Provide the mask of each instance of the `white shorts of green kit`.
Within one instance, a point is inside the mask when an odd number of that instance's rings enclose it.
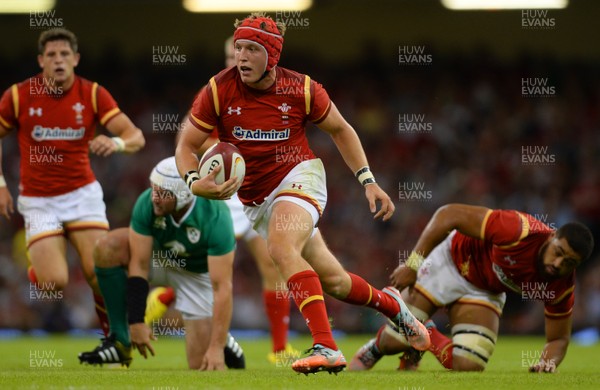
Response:
[[[154,266],[150,263],[150,271],[149,282],[154,285],[163,286],[169,286],[173,288],[176,296],[175,309],[182,313],[183,320],[190,320],[210,318],[213,314],[213,289],[209,273],[198,273],[190,272],[180,268],[174,267]]]

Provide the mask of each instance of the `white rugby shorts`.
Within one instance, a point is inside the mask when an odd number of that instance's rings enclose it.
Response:
[[[106,207],[103,200],[103,192],[100,184],[96,181],[68,193],[49,197],[36,197],[19,195],[17,203],[18,210],[25,220],[26,241],[28,246],[40,239],[51,236],[64,235],[66,231],[89,229],[99,229],[108,230],[109,226],[106,214]]]
[[[415,286],[415,289],[424,296],[437,307],[445,306],[456,302],[460,303],[481,305],[494,310],[500,317],[506,300],[506,293],[495,294],[479,288],[467,281],[459,272],[452,259],[451,252],[451,244],[455,231],[453,231],[450,235],[431,252],[419,269]]]
[[[258,206],[244,206],[244,211],[255,229],[261,237],[267,239],[269,222],[272,212],[273,205],[280,201],[288,201],[296,204],[303,208],[311,215],[313,222],[313,229],[311,237],[317,232],[317,225],[327,203],[326,175],[322,161],[318,158],[304,161],[295,166],[285,177],[277,187],[270,193],[262,204]]]
[[[209,273],[193,273],[177,267],[171,267],[159,266],[150,262],[150,269],[149,282],[155,285],[172,287],[176,293],[175,309],[181,312],[183,319],[190,320],[209,318],[213,316],[213,289]]]

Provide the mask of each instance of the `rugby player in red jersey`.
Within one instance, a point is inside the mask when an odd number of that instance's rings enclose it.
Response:
[[[529,214],[513,210],[493,210],[483,207],[460,204],[449,204],[437,210],[422,233],[406,263],[399,265],[391,275],[392,283],[405,294],[405,301],[415,316],[424,322],[439,308],[447,306],[453,339],[440,334],[431,321],[426,322],[431,334],[431,345],[429,349],[446,368],[461,371],[480,371],[484,369],[495,348],[501,314],[505,303],[506,292],[516,292],[526,299],[543,301],[545,309],[545,330],[547,342],[541,352],[539,361],[528,368],[533,372],[554,372],[566,355],[571,332],[571,317],[574,300],[575,269],[591,255],[594,243],[592,234],[587,227],[579,223],[567,223],[555,231]],[[350,370],[369,370],[382,356],[403,352],[399,369],[416,369],[422,354],[414,350],[391,329],[384,325],[375,337],[361,348],[350,363]]]
[[[243,205],[236,194],[225,202],[231,213],[236,238],[238,242],[243,241],[255,261],[262,279],[263,300],[271,334],[272,349],[267,356],[268,361],[278,366],[284,365],[288,362],[297,358],[301,354],[287,342],[289,327],[290,301],[285,282],[274,264],[268,252],[266,242],[253,228],[243,210]],[[175,300],[175,295],[172,287],[157,287],[149,294],[145,320],[149,325],[154,320],[163,316],[171,303]],[[235,66],[235,57],[233,41],[233,35],[225,41],[225,67]],[[207,149],[219,141],[216,129],[198,151],[199,155],[203,154]],[[188,120],[187,114],[183,121]]]
[[[66,238],[70,241],[78,252],[85,277],[93,290],[101,325],[106,334],[108,326],[103,302],[94,271],[92,252],[96,240],[106,234],[108,227],[102,190],[91,169],[89,153],[105,157],[117,152],[133,153],[143,147],[145,141],[142,133],[119,108],[108,91],[96,83],[77,76],[74,71],[80,58],[77,48],[77,37],[63,27],[42,32],[38,42],[38,63],[43,72],[7,88],[0,100],[0,139],[14,130],[17,134],[21,158],[18,209],[25,221],[27,245],[31,262],[30,279],[43,290],[62,290],[68,282],[68,266],[66,256]],[[13,211],[12,200],[0,168],[0,213],[8,218]],[[114,137],[94,134],[97,122],[105,127]]]
[[[228,68],[212,78],[195,100],[188,123],[184,128],[176,152],[179,171],[195,194],[209,198],[225,199],[232,196],[237,185],[237,178],[233,178],[218,186],[213,180],[219,168],[200,180],[197,172],[198,160],[196,152],[216,127],[221,141],[233,143],[239,148],[246,161],[246,175],[238,194],[255,229],[267,242],[268,249],[283,278],[287,281],[289,293],[305,319],[313,338],[311,354],[294,362],[291,369],[304,373],[321,371],[338,372],[346,366],[346,360],[333,339],[323,297],[323,290],[332,296],[346,302],[375,308],[394,321],[416,349],[425,350],[430,342],[426,329],[409,311],[396,290],[392,288],[376,289],[359,276],[346,272],[327,247],[317,227],[327,200],[324,166],[309,147],[305,132],[307,121],[311,121],[330,135],[345,161],[363,187],[374,218],[390,219],[395,208],[390,198],[376,183],[356,132],[345,120],[331,101],[323,87],[306,75],[276,66],[282,49],[285,26],[258,12],[235,24],[234,40],[236,67]]]

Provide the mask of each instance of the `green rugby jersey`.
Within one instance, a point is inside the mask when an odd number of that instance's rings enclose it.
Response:
[[[150,187],[139,196],[134,207],[131,219],[130,226],[136,233],[153,237],[153,249],[149,267],[179,267],[191,272],[200,273],[208,272],[207,255],[218,256],[226,254],[233,250],[236,244],[230,212],[224,201],[211,200],[200,197],[195,197],[189,209],[178,224],[171,215],[163,216],[156,216],[153,211]]]

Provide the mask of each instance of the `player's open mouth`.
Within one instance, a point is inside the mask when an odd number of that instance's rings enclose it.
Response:
[[[63,75],[65,71],[63,68],[56,68],[54,72],[55,72],[55,74],[59,75]]]
[[[244,75],[248,75],[250,73],[252,69],[248,67],[244,66],[240,66],[242,67],[239,67],[240,73],[242,73]]]

